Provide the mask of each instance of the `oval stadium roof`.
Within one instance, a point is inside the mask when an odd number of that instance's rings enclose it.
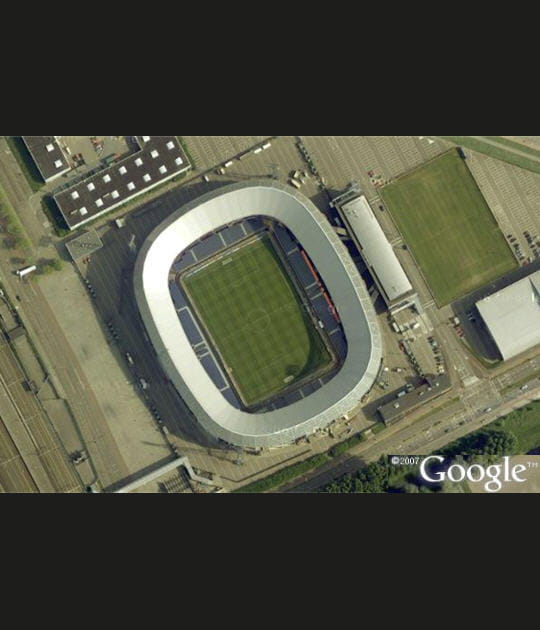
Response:
[[[231,444],[243,447],[265,447],[285,445],[328,425],[331,421],[355,408],[376,379],[382,356],[380,333],[374,310],[365,285],[347,250],[324,215],[306,197],[284,185],[264,180],[253,180],[224,187],[203,196],[182,207],[154,229],[143,245],[136,261],[134,278],[135,294],[142,318],[164,370],[200,423],[210,434]],[[180,253],[205,235],[223,226],[253,215],[266,215],[284,224],[298,239],[317,268],[338,311],[348,344],[348,352],[342,368],[330,381],[304,399],[273,411],[250,413],[234,408],[218,390],[197,358],[182,327],[169,292],[168,277],[171,266]]]

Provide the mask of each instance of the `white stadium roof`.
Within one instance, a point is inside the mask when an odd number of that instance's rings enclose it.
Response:
[[[391,245],[388,241],[365,196],[360,196],[344,204],[341,208],[342,213],[348,222],[363,256],[374,272],[385,295],[386,303],[394,302],[404,295],[412,291],[412,286],[401,265]]]
[[[380,367],[382,351],[377,319],[365,285],[347,250],[324,215],[305,197],[289,187],[265,180],[254,180],[224,187],[194,200],[171,215],[151,233],[141,248],[135,267],[135,294],[143,321],[165,371],[202,426],[212,435],[234,445],[246,447],[263,447],[284,445],[326,426],[333,420],[355,408],[374,382]],[[168,278],[170,268],[179,254],[205,235],[223,226],[253,215],[265,215],[281,222],[298,238],[320,273],[340,316],[348,345],[348,352],[342,368],[330,381],[304,399],[273,411],[250,413],[234,408],[218,390],[197,358],[179,320],[169,291]]]
[[[540,343],[540,270],[477,302],[476,305],[501,353],[503,360],[509,359]]]

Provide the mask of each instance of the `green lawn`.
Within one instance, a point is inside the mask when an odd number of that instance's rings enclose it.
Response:
[[[518,447],[515,453],[525,454],[534,449],[540,448],[540,402],[536,401],[531,401],[530,403],[493,422],[488,425],[488,429],[497,428],[501,428],[514,433],[518,440]]]
[[[381,195],[400,231],[423,273],[439,306],[443,306],[514,269],[518,265],[489,208],[466,165],[454,149],[381,189]]]
[[[183,286],[226,366],[244,403],[248,406],[259,403],[276,394],[292,383],[314,372],[330,366],[332,359],[319,333],[302,307],[295,288],[283,268],[269,238],[265,237],[244,246],[231,255],[222,257],[206,266],[187,273],[182,280]]]

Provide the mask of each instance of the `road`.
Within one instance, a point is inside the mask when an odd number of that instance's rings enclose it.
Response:
[[[355,472],[362,466],[373,461],[377,461],[382,455],[392,454],[413,455],[426,455],[461,437],[486,425],[503,415],[540,397],[540,379],[534,379],[526,391],[518,390],[501,397],[498,405],[492,407],[490,412],[486,413],[482,410],[468,408],[461,401],[418,421],[405,421],[389,427],[353,449],[334,464],[330,463],[327,468],[305,476],[279,489],[279,492],[312,492],[345,474]]]

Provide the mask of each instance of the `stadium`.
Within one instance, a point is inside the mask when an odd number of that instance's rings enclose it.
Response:
[[[382,350],[379,329],[367,289],[346,249],[323,214],[304,195],[276,182],[254,180],[220,188],[185,205],[154,229],[141,248],[135,265],[134,288],[141,317],[164,371],[203,428],[214,437],[237,447],[254,448],[283,446],[315,432],[356,408],[374,383],[381,366]]]

